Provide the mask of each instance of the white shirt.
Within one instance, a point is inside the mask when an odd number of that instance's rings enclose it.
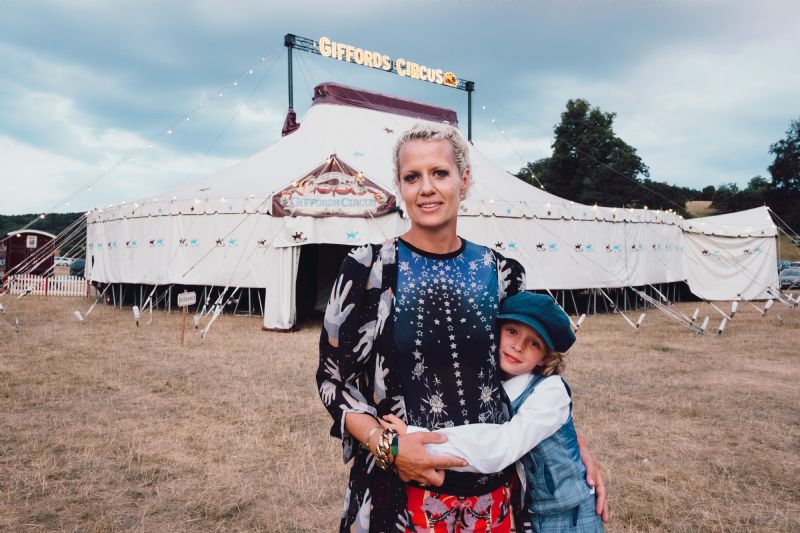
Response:
[[[441,444],[425,445],[430,455],[449,455],[464,458],[470,466],[453,469],[459,471],[485,473],[499,472],[515,462],[539,443],[556,432],[567,420],[569,416],[570,399],[563,381],[559,376],[555,375],[544,378],[520,407],[511,420],[503,424],[488,424],[482,423],[437,429],[436,433],[447,435],[448,441]],[[528,373],[511,378],[504,382],[503,386],[509,398],[513,401],[524,391],[533,378],[533,374]],[[408,426],[408,432],[429,431],[423,428]]]

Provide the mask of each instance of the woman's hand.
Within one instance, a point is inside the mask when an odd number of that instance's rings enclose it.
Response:
[[[599,465],[587,447],[585,442],[578,433],[577,437],[581,459],[586,469],[586,476],[587,484],[595,489],[596,503],[596,514],[601,516],[603,522],[607,524],[609,517],[609,513],[605,487]]]
[[[384,429],[392,429],[396,431],[399,435],[403,435],[407,433],[408,426],[406,423],[396,416],[391,414],[388,414],[378,420],[381,425]]]
[[[447,441],[445,436],[430,432],[419,432],[398,436],[398,453],[395,463],[399,478],[405,482],[414,481],[423,486],[427,485],[440,486],[444,483],[444,469],[467,466],[467,462],[461,458],[450,456],[434,456],[429,454],[425,448],[425,444],[435,444]]]

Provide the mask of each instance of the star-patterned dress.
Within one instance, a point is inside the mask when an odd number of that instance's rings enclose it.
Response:
[[[340,531],[404,531],[408,524],[405,485],[395,474],[378,469],[373,456],[346,431],[344,422],[347,412],[367,413],[377,417],[392,413],[407,422],[432,429],[478,422],[503,422],[508,416],[496,367],[496,345],[495,314],[501,300],[525,288],[524,270],[516,261],[507,259],[488,248],[462,240],[462,247],[452,254],[440,255],[425,253],[398,239],[353,250],[343,263],[327,307],[320,342],[320,362],[316,376],[321,399],[334,419],[331,435],[342,439],[344,461],[353,460]],[[442,491],[449,494],[474,495],[489,493],[507,480],[503,474],[479,475],[448,471]]]

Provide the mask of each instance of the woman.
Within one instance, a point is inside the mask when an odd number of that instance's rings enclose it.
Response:
[[[418,125],[403,134],[394,149],[395,177],[412,228],[398,239],[353,250],[344,261],[329,301],[320,341],[320,364],[316,375],[320,396],[335,421],[330,434],[342,439],[345,463],[353,458],[341,531],[400,531],[440,527],[457,519],[462,527],[496,531],[509,531],[509,482],[512,471],[483,475],[443,470],[466,465],[460,458],[430,456],[423,445],[445,440],[434,432],[397,435],[382,429],[377,419],[388,414],[429,429],[480,422],[503,422],[509,417],[497,371],[495,314],[501,300],[524,289],[524,271],[516,261],[506,259],[490,249],[466,241],[457,236],[457,212],[470,184],[469,146],[456,129],[445,125]],[[594,464],[589,460],[587,466],[594,478]]]

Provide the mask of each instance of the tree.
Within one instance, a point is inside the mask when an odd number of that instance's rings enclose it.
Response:
[[[701,192],[700,199],[705,200],[711,200],[713,197],[715,192],[715,188],[712,184],[708,186],[704,187]]]
[[[772,186],[778,189],[782,189],[788,192],[793,193],[800,192],[800,117],[796,120],[792,121],[789,128],[786,133],[786,139],[782,139],[770,146],[770,152],[776,157],[768,169],[772,177]]]
[[[800,118],[792,121],[786,133],[786,137],[771,145],[769,151],[776,157],[768,169],[771,175],[771,189],[765,195],[769,205],[778,215],[796,231],[800,231],[800,183]]]
[[[737,183],[728,183],[726,184],[720,184],[716,189],[712,198],[711,207],[723,213],[732,212],[738,210],[737,196],[740,192]]]
[[[560,122],[554,129],[553,156],[526,165],[518,174],[520,178],[543,187],[549,192],[580,203],[621,206],[643,206],[640,175],[649,176],[649,170],[636,153],[635,149],[616,136],[613,130],[614,113],[605,113],[584,99],[569,100]]]

